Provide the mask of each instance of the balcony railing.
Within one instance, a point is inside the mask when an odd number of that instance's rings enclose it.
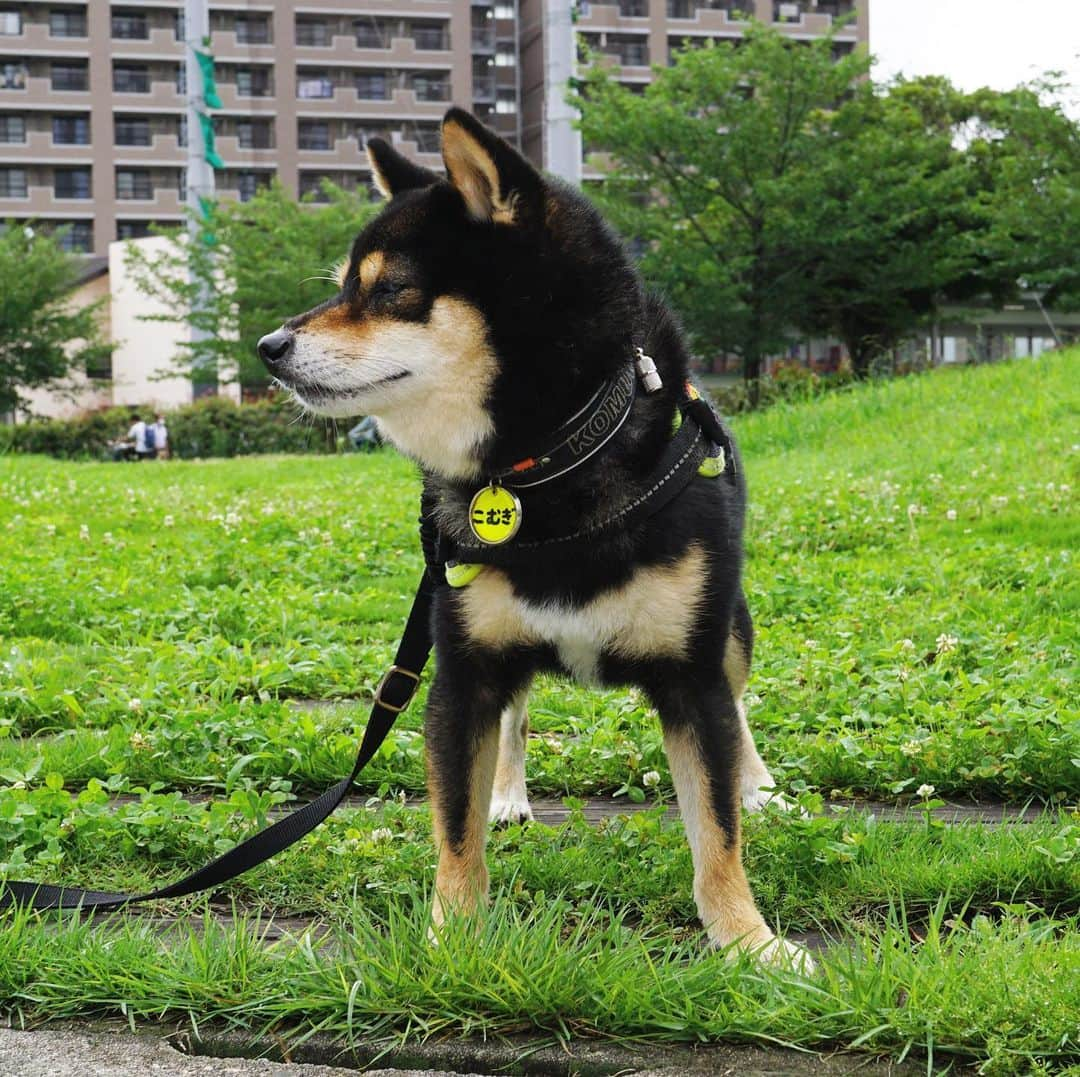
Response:
[[[473,49],[483,49],[494,50],[495,44],[495,32],[494,28],[482,27],[477,27],[473,26],[471,33],[471,40]]]
[[[418,50],[446,50],[450,48],[448,35],[441,29],[417,28],[412,29],[411,36]]]
[[[854,10],[854,0],[774,0],[773,11],[774,22],[785,23],[800,22],[805,14],[817,14],[828,15],[834,18],[850,15]]]
[[[727,10],[737,5],[731,0],[667,0],[667,14],[669,18],[695,19],[699,10]],[[745,0],[747,7],[751,6],[749,0]],[[730,12],[734,16],[735,12]]]

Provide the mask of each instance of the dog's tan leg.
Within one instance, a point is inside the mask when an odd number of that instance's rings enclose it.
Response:
[[[740,794],[743,807],[748,812],[758,811],[771,802],[789,810],[795,805],[776,790],[775,782],[757,750],[747,719],[744,695],[750,670],[752,643],[735,632],[730,632],[725,643],[723,668],[732,692],[741,727],[740,768]],[[747,636],[753,636],[748,614],[744,607],[743,630]]]
[[[699,738],[699,723],[682,723],[675,725],[665,724],[664,740],[684,826],[691,849],[694,867],[694,897],[700,917],[713,946],[755,951],[766,962],[790,965],[808,970],[812,965],[802,949],[775,937],[756,907],[742,864],[738,805],[732,788],[725,794],[724,785],[731,785],[723,774],[713,774]]]
[[[516,823],[533,819],[526,788],[525,759],[529,719],[527,711],[528,687],[526,685],[502,712],[500,724],[498,758],[489,813],[489,820],[500,823]]]
[[[432,918],[434,927],[439,927],[450,913],[471,913],[486,902],[488,891],[488,872],[486,864],[486,849],[488,812],[498,750],[498,727],[492,722],[477,737],[463,775],[449,775],[429,765],[429,791],[433,813],[433,831],[438,858]],[[449,787],[448,780],[462,782],[459,788]]]

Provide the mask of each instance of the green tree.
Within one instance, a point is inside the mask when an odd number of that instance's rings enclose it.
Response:
[[[191,243],[183,232],[168,232],[178,240],[167,251],[149,252],[131,244],[127,261],[141,290],[163,302],[166,312],[151,319],[193,325],[199,332],[173,359],[173,368],[197,381],[209,377],[221,382],[238,381],[247,386],[268,385],[268,375],[255,356],[255,341],[288,318],[326,299],[336,287],[333,267],[347,255],[355,235],[378,209],[363,193],[350,193],[327,184],[328,203],[297,203],[277,181],[246,203],[222,202],[214,204],[202,226],[200,239]],[[205,295],[205,302],[192,312],[197,296]]]
[[[98,320],[99,304],[76,308],[70,302],[70,293],[77,279],[77,260],[62,250],[56,238],[22,222],[9,222],[0,229],[0,416],[28,408],[24,390],[45,386],[60,388],[70,387],[64,380],[98,366],[111,355],[112,346],[103,340]]]
[[[885,93],[866,82],[832,112],[822,130],[830,149],[819,166],[817,201],[805,207],[812,227],[802,229],[811,258],[807,282],[811,300],[798,323],[801,330],[836,335],[844,342],[856,376],[866,376],[874,359],[898,344],[931,316],[945,297],[961,298],[989,288],[994,272],[993,291],[1001,289],[1000,273],[1010,271],[999,263],[991,266],[984,255],[989,218],[956,131],[956,118],[964,112],[964,97],[944,79],[933,78],[898,84]]]
[[[619,228],[643,243],[642,268],[648,278],[664,289],[681,312],[698,350],[724,350],[741,356],[745,377],[756,380],[765,356],[784,348],[813,300],[810,273],[815,257],[814,214],[807,211],[819,201],[831,143],[831,114],[857,90],[869,72],[869,58],[857,52],[836,59],[831,36],[797,44],[770,28],[755,23],[740,43],[715,42],[676,53],[672,67],[657,70],[653,80],[640,95],[623,88],[604,64],[593,64],[574,93],[585,144],[610,154],[612,167],[597,196]]]
[[[969,96],[961,130],[967,142],[967,154],[991,222],[987,243],[987,259],[1011,266],[1014,276],[1039,294],[1046,305],[1070,310],[1080,307],[1080,165],[1080,125],[1066,114],[1059,103],[1066,87],[1052,77],[1034,84],[1003,92],[982,89]]]

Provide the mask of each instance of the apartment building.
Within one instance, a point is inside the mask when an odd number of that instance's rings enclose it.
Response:
[[[215,177],[219,197],[246,200],[275,176],[297,194],[318,198],[324,178],[350,189],[371,184],[363,144],[374,135],[384,136],[417,161],[438,168],[438,122],[450,103],[466,106],[518,145],[538,164],[573,181],[597,177],[584,159],[564,90],[576,63],[576,34],[620,66],[620,80],[641,87],[651,76],[651,64],[668,64],[675,49],[712,38],[738,40],[752,15],[797,39],[818,36],[840,16],[856,15],[836,38],[839,50],[868,42],[868,0],[442,0],[210,0],[210,35],[223,109],[214,111],[218,151],[226,165]],[[111,241],[147,236],[152,223],[181,221],[186,198],[186,40],[182,0],[0,0],[0,220],[32,218],[69,226],[68,247],[105,256]]]
[[[374,134],[388,139],[417,160],[438,168],[438,124],[450,103],[464,104],[513,141],[519,141],[516,5],[471,0],[377,0],[373,2],[228,0],[209,4],[210,42],[223,109],[215,111],[216,147],[226,165],[215,177],[219,196],[246,200],[275,176],[296,193],[318,198],[324,178],[350,189],[371,183],[363,145]],[[63,1],[0,0],[0,219],[31,218],[70,226],[66,243],[73,250],[106,255],[111,241],[147,236],[152,223],[181,221],[186,198],[186,49],[183,0]]]

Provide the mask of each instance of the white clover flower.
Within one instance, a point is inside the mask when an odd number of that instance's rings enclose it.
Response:
[[[901,650],[908,652],[913,652],[915,649],[915,644],[910,638],[901,639],[900,646]]]
[[[1003,507],[1008,503],[1009,499],[1007,495],[993,495],[991,498],[991,504],[995,507]]]
[[[46,533],[50,536],[54,536],[56,533],[56,525],[52,524],[46,524],[45,529]]]
[[[958,637],[945,633],[941,633],[936,640],[936,650],[938,654],[945,654],[956,650],[959,642]]]
[[[906,683],[910,675],[910,671],[906,668],[902,668],[898,670],[898,678],[901,683]]]
[[[946,519],[954,522],[957,518],[957,511],[954,509],[950,509],[946,511]]]
[[[913,757],[921,753],[923,746],[921,742],[914,740],[909,740],[902,744],[900,750],[903,755],[909,757]]]
[[[112,534],[109,530],[103,533],[102,539],[105,544],[109,545],[113,544],[114,539]]]
[[[139,731],[134,731],[129,738],[129,744],[131,748],[137,751],[143,751],[151,748],[151,742],[144,734]]]
[[[164,517],[162,522],[164,527],[169,528],[173,527],[175,522],[174,517],[170,514],[166,514]]]
[[[935,786],[924,783],[917,788],[916,795],[921,798],[927,799],[935,793]]]
[[[378,842],[392,839],[393,833],[390,828],[382,827],[384,828],[378,828],[372,831],[371,837],[373,841]]]
[[[80,526],[79,536],[80,540],[86,541],[90,539],[90,534],[89,527],[84,524]]]
[[[231,526],[235,526],[241,523],[241,517],[235,512],[228,512],[225,517],[225,524]]]
[[[644,787],[649,788],[657,786],[660,781],[660,773],[654,770],[646,771],[642,776],[642,783]]]
[[[142,710],[142,702],[140,698],[134,697],[128,701],[128,708],[130,711],[137,712]]]

